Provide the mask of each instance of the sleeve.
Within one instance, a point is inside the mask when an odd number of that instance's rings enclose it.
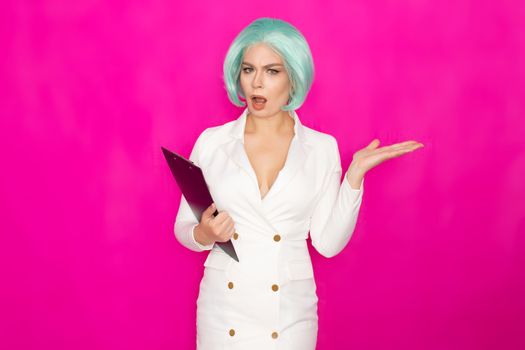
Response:
[[[356,224],[362,200],[364,190],[363,186],[364,178],[361,182],[359,190],[351,187],[347,178],[348,172],[346,172],[341,184],[341,180],[342,168],[341,168],[339,151],[336,139],[333,137],[335,163],[332,167],[332,169],[326,177],[321,189],[321,197],[314,210],[310,219],[310,233],[312,244],[317,251],[324,256],[330,258],[342,251],[349,241],[354,231]]]
[[[179,209],[175,220],[174,229],[175,237],[182,245],[191,250],[199,252],[213,249],[214,243],[204,246],[197,242],[194,237],[194,229],[199,223],[192,211],[185,197],[181,194]],[[205,130],[199,136],[191,152],[189,159],[195,164],[200,167],[199,162],[200,149],[202,146]]]

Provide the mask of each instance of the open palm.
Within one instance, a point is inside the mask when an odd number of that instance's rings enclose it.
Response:
[[[389,159],[395,158],[407,153],[411,152],[419,148],[423,147],[423,144],[412,140],[381,147],[378,148],[380,142],[378,139],[374,139],[368,146],[354,153],[353,158],[352,165],[360,169],[364,173],[376,166]]]

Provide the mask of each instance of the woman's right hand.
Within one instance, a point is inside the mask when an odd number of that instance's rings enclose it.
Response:
[[[203,213],[199,224],[195,227],[194,232],[195,240],[202,245],[207,245],[217,242],[226,242],[231,238],[235,231],[234,223],[227,211],[219,211],[218,215],[214,217],[213,214],[216,210],[215,204],[213,202]]]

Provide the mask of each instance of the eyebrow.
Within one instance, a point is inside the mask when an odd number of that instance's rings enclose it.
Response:
[[[271,63],[273,64],[269,64],[262,67],[265,68],[267,68],[273,66],[283,66],[283,64],[275,63]],[[253,68],[253,65],[247,62],[242,62],[242,64],[252,66]]]

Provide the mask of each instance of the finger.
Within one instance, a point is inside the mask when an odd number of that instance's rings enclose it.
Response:
[[[414,141],[406,141],[408,142],[404,142],[391,145],[383,147],[380,148],[375,150],[375,152],[380,153],[386,152],[395,151],[407,148],[419,146],[420,144]]]
[[[228,232],[228,238],[230,238],[234,235],[235,231],[235,225],[233,224]]]
[[[215,212],[216,208],[215,203],[212,203],[203,213],[204,216],[208,217],[212,215]]]
[[[229,216],[227,212],[223,211],[220,211],[218,215],[214,218],[214,221],[216,225],[220,226],[227,220]]]
[[[229,239],[233,234],[234,232],[234,224],[232,220],[231,222],[227,222],[226,224],[221,231],[222,232],[221,237],[225,240]]]
[[[372,142],[371,141],[367,147],[366,145],[366,148],[371,149],[375,149],[379,146],[380,142],[379,139],[375,138]]]
[[[233,234],[234,227],[234,223],[233,220],[230,220],[227,227],[227,232]]]
[[[397,150],[408,150],[406,151],[411,152],[419,148],[423,147],[423,145],[418,143],[414,144],[412,144],[401,147]]]
[[[401,148],[403,149],[394,150],[386,153],[387,157],[390,158],[395,158],[407,153],[409,153],[415,150],[415,148]]]
[[[201,218],[201,222],[207,223],[212,220],[214,219],[213,213],[217,210],[216,209],[215,203],[212,203],[203,213]]]
[[[396,143],[389,146],[390,147],[395,149],[401,147],[417,145],[420,144],[416,141],[404,141],[406,142]]]
[[[228,217],[223,221],[219,225],[221,232],[225,232],[229,230],[234,224],[232,219]]]

